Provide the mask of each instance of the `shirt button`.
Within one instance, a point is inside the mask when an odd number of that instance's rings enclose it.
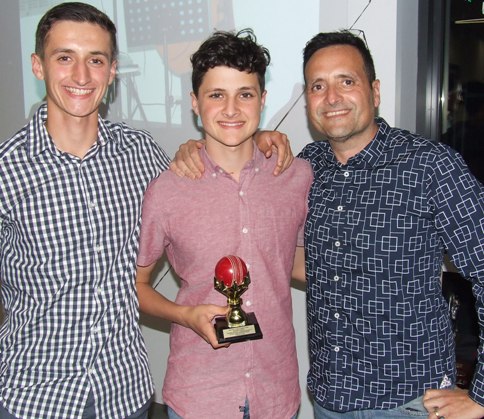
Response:
[[[99,327],[95,326],[92,328],[92,333],[95,334],[97,334],[99,330]]]
[[[335,313],[334,316],[336,319],[339,319],[340,316],[339,313]]]
[[[335,352],[339,352],[340,351],[340,347],[339,346],[335,346],[334,349]]]
[[[248,232],[248,228],[245,227],[242,229],[242,233],[247,234]]]
[[[349,175],[350,175],[348,171],[346,171],[343,173],[344,177],[349,177]]]
[[[251,375],[250,372],[246,372],[245,375],[246,378],[250,378]]]
[[[338,211],[342,211],[343,210],[343,206],[339,205],[337,208]]]
[[[97,294],[99,295],[103,293],[103,291],[101,287],[97,287],[96,290]]]
[[[252,304],[250,300],[248,301],[246,301],[245,304],[247,306],[251,306]]]
[[[336,247],[340,247],[341,245],[340,241],[337,241],[334,243]]]
[[[340,277],[337,275],[336,275],[333,277],[334,281],[339,281]]]
[[[103,245],[99,244],[97,244],[97,246],[96,244],[94,248],[95,250],[95,251],[99,253],[100,252],[103,250]]]
[[[91,368],[89,368],[87,371],[88,374],[90,375],[95,371]]]
[[[239,191],[239,196],[244,196],[244,192],[243,191]]]
[[[258,168],[259,167],[255,168],[255,172],[257,173],[261,170]]]
[[[217,176],[217,174],[216,173],[212,173],[211,177],[212,176],[214,178],[218,177]]]

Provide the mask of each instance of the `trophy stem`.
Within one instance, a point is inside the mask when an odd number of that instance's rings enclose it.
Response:
[[[226,318],[229,327],[245,326],[247,321],[247,316],[240,306],[242,299],[233,300],[229,298],[228,303],[230,307],[229,313],[228,313]]]

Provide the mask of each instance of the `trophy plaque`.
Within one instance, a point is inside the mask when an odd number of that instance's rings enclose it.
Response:
[[[220,259],[215,268],[214,288],[227,297],[227,303],[229,307],[229,311],[225,317],[219,317],[215,319],[215,329],[217,337],[219,343],[231,343],[262,338],[262,333],[254,313],[247,313],[241,308],[242,302],[241,295],[247,290],[250,283],[250,276],[245,262],[237,256],[229,255]]]

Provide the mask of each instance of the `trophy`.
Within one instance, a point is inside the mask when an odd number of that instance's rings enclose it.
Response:
[[[242,302],[241,295],[247,290],[250,283],[250,276],[245,262],[237,256],[229,255],[220,259],[215,268],[214,288],[227,297],[227,303],[230,308],[228,314],[224,317],[219,317],[215,319],[215,329],[217,337],[219,343],[231,343],[262,338],[262,333],[254,313],[246,313],[241,307]]]

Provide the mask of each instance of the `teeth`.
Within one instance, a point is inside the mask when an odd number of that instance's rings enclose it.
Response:
[[[345,114],[347,112],[344,110],[340,111],[327,112],[326,115],[329,117],[336,116]]]
[[[239,126],[244,124],[240,122],[227,123],[229,122],[220,122],[220,125],[230,127],[234,127]]]
[[[66,90],[76,95],[80,95],[80,96],[89,94],[93,92],[93,89],[82,89],[78,88],[66,87]]]

